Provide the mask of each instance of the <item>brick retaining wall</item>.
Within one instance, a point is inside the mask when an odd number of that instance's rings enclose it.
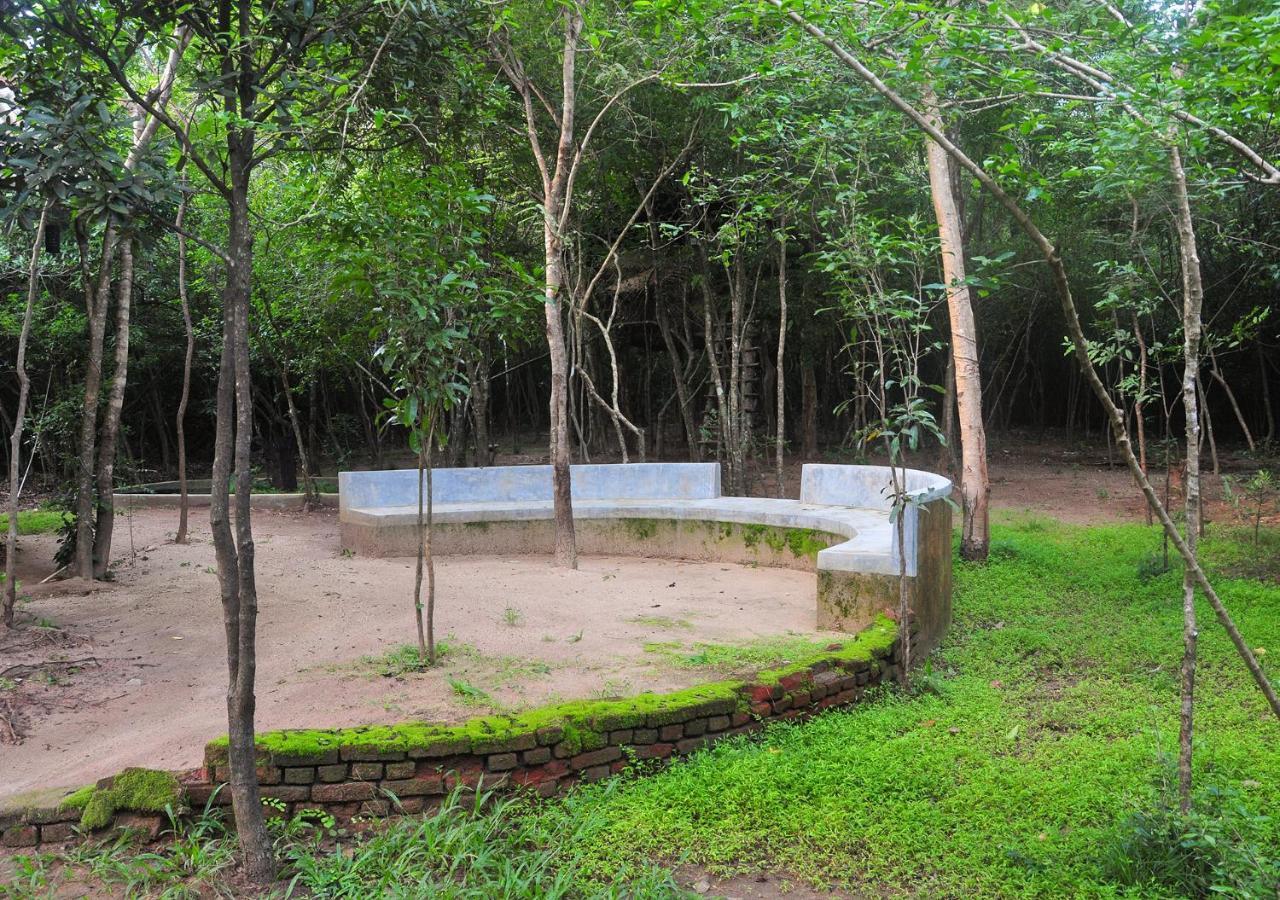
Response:
[[[323,809],[340,819],[421,813],[459,786],[497,790],[525,789],[549,798],[577,783],[600,781],[638,762],[661,761],[695,752],[724,738],[758,731],[769,723],[806,717],[825,709],[857,703],[870,688],[898,677],[899,643],[894,625],[882,618],[869,641],[867,631],[851,644],[831,646],[831,655],[762,674],[747,682],[724,682],[673,694],[581,704],[561,722],[552,721],[556,707],[513,718],[495,717],[452,728],[376,726],[332,732],[278,732],[261,736],[258,774],[264,798],[282,802],[289,815],[305,809]],[[32,847],[132,829],[154,839],[164,822],[163,809],[122,809],[96,830],[81,829],[83,795],[78,806],[37,806],[0,813],[0,846]],[[203,808],[206,803],[229,807],[230,791],[218,787],[228,779],[225,739],[207,747],[204,767],[179,775],[174,807]],[[301,734],[318,737],[320,744],[299,753],[290,736]],[[98,789],[110,789],[113,780],[104,778]],[[489,721],[510,727],[489,728]],[[642,698],[658,701],[645,707]]]

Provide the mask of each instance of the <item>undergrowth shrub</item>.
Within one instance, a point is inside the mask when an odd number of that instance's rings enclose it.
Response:
[[[1275,843],[1276,833],[1270,818],[1251,809],[1236,788],[1212,786],[1197,791],[1189,813],[1181,812],[1173,779],[1166,778],[1153,794],[1149,804],[1132,812],[1118,826],[1113,843],[1107,849],[1105,862],[1108,876],[1119,884],[1141,889],[1160,888],[1178,896],[1199,897],[1275,898],[1280,896],[1280,848]]]

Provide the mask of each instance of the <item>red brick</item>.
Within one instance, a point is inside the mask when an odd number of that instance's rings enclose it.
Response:
[[[632,743],[635,745],[642,745],[651,744],[657,741],[659,736],[657,729],[641,728],[633,730]]]
[[[610,732],[609,737],[609,743],[616,745],[632,744],[634,731],[631,729],[623,729]]]
[[[811,694],[807,691],[797,691],[792,696],[792,700],[793,706],[798,707],[808,706],[811,701]]]
[[[277,785],[263,788],[261,794],[265,798],[279,800],[285,802],[298,802],[307,800],[311,795],[312,788],[308,785]],[[230,790],[225,792],[230,798]]]
[[[781,691],[777,685],[758,684],[754,684],[747,688],[748,694],[751,700],[757,702],[762,702],[774,699],[776,695],[780,697]]]
[[[37,827],[32,825],[13,825],[4,831],[0,838],[0,846],[15,848],[36,846],[39,836]]]
[[[385,767],[384,778],[391,780],[395,780],[406,779],[414,777],[417,765],[414,761],[406,761],[404,762],[395,762],[387,763]]]
[[[517,754],[513,752],[496,754],[488,756],[487,765],[488,770],[492,772],[498,772],[509,771],[516,768],[518,764],[518,759]]]
[[[699,737],[694,738],[689,738],[679,741],[676,745],[676,751],[682,755],[691,753],[706,746],[708,742],[707,738]]]
[[[548,762],[551,758],[551,750],[547,747],[540,747],[526,751],[522,755],[522,762],[526,765],[537,765]]]
[[[746,712],[739,711],[732,714],[730,718],[730,727],[737,728],[751,721],[751,715]]]
[[[792,702],[790,696],[785,696],[773,702],[773,714],[779,714],[791,708]]]
[[[793,691],[809,684],[809,676],[808,672],[803,672],[785,676],[779,679],[779,685],[783,691]]]
[[[356,762],[351,764],[351,779],[358,781],[375,781],[380,780],[383,776],[383,768],[382,764],[374,762]]]
[[[257,776],[260,785],[271,785],[280,784],[282,777],[282,771],[279,767],[271,766],[262,766],[257,768]]]
[[[635,754],[638,759],[659,759],[671,756],[675,748],[673,744],[669,743],[656,743],[636,748]]]
[[[320,802],[346,802],[368,800],[374,797],[374,784],[367,782],[349,782],[338,784],[315,784],[311,790],[311,799]]]
[[[684,735],[684,726],[681,724],[670,724],[662,727],[659,732],[659,739],[664,742],[670,742],[678,739]]]
[[[444,780],[442,776],[437,775],[429,778],[417,778],[382,782],[381,787],[399,798],[419,796],[436,795],[444,793]]]
[[[65,822],[45,825],[40,828],[40,839],[42,843],[50,843],[67,841],[76,837],[76,830],[74,824]]]
[[[318,767],[317,772],[318,780],[325,783],[334,783],[345,781],[348,775],[348,769],[347,764],[336,764]]]
[[[684,730],[685,735],[692,737],[698,736],[704,734],[707,730],[707,723],[705,719],[695,719],[685,723]]]
[[[708,730],[714,732],[724,731],[730,727],[730,717],[721,715],[723,716],[713,716],[708,721]]]
[[[316,773],[316,769],[309,767],[290,767],[283,770],[283,780],[285,784],[292,785],[309,785],[315,781]]]
[[[362,803],[359,809],[359,815],[373,817],[385,817],[390,811],[390,806],[387,800],[369,800]]]
[[[580,770],[608,763],[621,757],[621,750],[613,745],[601,749],[579,754],[570,760],[571,769]]]
[[[767,717],[772,715],[772,705],[768,702],[751,702],[750,707],[751,714],[761,717]]]
[[[611,774],[609,765],[602,765],[584,770],[581,774],[582,779],[590,784],[604,779],[610,777]]]

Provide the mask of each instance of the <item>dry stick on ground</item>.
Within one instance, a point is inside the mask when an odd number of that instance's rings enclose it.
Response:
[[[189,198],[184,180],[183,191],[175,222],[178,245],[178,289],[186,340],[181,395],[176,415],[177,457],[179,489],[179,523],[175,541],[179,544],[187,543],[189,507],[186,458],[185,418],[190,396],[190,387],[195,339],[187,288],[187,256],[186,239],[183,228]]]
[[[20,485],[20,453],[30,386],[30,382],[25,366],[26,353],[39,286],[39,257],[43,243],[51,202],[46,202],[42,208],[34,236],[28,271],[27,299],[19,337],[15,367],[19,386],[18,402],[10,438],[8,515],[6,545],[4,594],[0,604],[0,629],[13,628],[17,591],[16,566]]]
[[[1195,552],[1184,539],[1138,463],[1123,417],[1097,373],[1088,355],[1088,348],[1063,263],[1056,247],[1039,229],[1017,202],[979,165],[962,152],[918,110],[821,29],[784,5],[784,0],[767,0],[790,20],[830,50],[838,59],[941,146],[997,200],[1041,253],[1050,269],[1076,357],[1083,375],[1103,407],[1126,463],[1167,535],[1205,596],[1275,715],[1280,719],[1280,698],[1232,619],[1200,564]]]

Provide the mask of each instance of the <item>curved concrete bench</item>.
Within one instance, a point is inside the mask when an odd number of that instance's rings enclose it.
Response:
[[[905,546],[898,547],[897,528],[890,520],[890,472],[884,466],[804,465],[799,500],[722,496],[719,467],[716,463],[652,463],[572,466],[575,530],[582,553],[715,560],[817,571],[817,627],[857,632],[884,608],[897,608],[900,565],[903,559],[920,645],[933,647],[950,620],[951,574],[951,482],[931,473],[907,470],[907,488],[915,500],[904,516]],[[433,552],[442,554],[491,553],[500,554],[551,553],[554,542],[551,466],[513,466],[433,471]],[[339,473],[339,505],[343,547],[368,556],[408,556],[416,553],[417,476],[414,470]]]

